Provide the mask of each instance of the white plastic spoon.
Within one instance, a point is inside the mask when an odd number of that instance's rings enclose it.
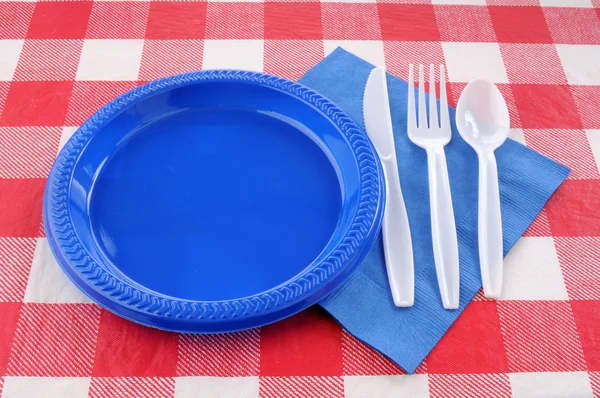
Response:
[[[479,159],[478,229],[478,237],[480,264],[484,293],[487,298],[499,298],[501,294],[503,274],[503,242],[497,167],[494,151],[506,140],[509,131],[510,121],[507,105],[501,93],[493,83],[487,80],[477,79],[467,85],[461,95],[457,105],[456,122],[458,130],[463,139],[476,151]]]

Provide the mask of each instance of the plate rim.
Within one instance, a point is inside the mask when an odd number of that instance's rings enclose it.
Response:
[[[247,319],[277,312],[300,301],[309,302],[294,313],[315,303],[307,298],[318,288],[322,289],[339,277],[342,272],[364,257],[372,245],[382,222],[385,199],[385,183],[379,159],[371,142],[362,128],[344,111],[327,98],[302,84],[280,77],[259,72],[220,69],[189,72],[162,78],[137,87],[114,99],[94,113],[69,139],[55,160],[46,183],[43,205],[44,226],[50,247],[59,265],[71,280],[96,303],[120,315],[146,325],[174,331],[193,331],[186,328],[163,327],[152,322],[153,318],[167,318],[171,321],[190,322],[198,326],[209,323]],[[333,248],[329,255],[314,263],[311,268],[272,289],[242,298],[213,301],[200,301],[178,298],[170,298],[157,292],[150,294],[113,275],[92,259],[78,237],[69,212],[69,192],[73,173],[79,157],[95,134],[124,110],[137,102],[162,92],[195,83],[232,81],[252,83],[283,91],[318,109],[322,115],[331,121],[346,138],[357,161],[360,183],[360,196],[357,210],[346,233]],[[148,320],[132,319],[134,313],[142,314]],[[104,303],[101,297],[109,301]]]

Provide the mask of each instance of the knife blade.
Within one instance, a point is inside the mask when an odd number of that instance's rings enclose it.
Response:
[[[411,307],[414,303],[414,262],[411,236],[408,218],[400,184],[400,178],[397,163],[385,68],[375,68],[370,73],[364,93],[363,100],[363,117],[367,134],[373,143],[380,158],[383,167],[386,184],[386,202],[382,230],[386,267],[390,287],[395,305],[399,307]]]

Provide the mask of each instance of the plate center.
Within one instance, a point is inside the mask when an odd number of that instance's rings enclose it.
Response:
[[[339,180],[333,165],[321,148],[308,136],[296,127],[277,118],[255,111],[231,108],[186,110],[149,124],[123,142],[106,162],[94,184],[90,204],[91,222],[95,237],[108,260],[122,272],[137,283],[162,294],[193,300],[220,300],[240,298],[270,289],[297,275],[317,257],[329,242],[339,218],[342,200]]]

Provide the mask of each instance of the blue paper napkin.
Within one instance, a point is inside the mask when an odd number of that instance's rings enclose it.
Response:
[[[454,126],[454,109],[449,110],[453,127],[452,141],[445,147],[458,235],[460,266],[460,309],[452,311],[443,310],[439,293],[432,250],[430,223],[426,153],[408,140],[406,131],[407,83],[388,74],[388,86],[400,177],[410,223],[415,261],[415,305],[410,308],[394,307],[387,279],[381,237],[376,243],[369,255],[347,282],[319,304],[327,311],[350,333],[390,358],[409,373],[413,372],[437,343],[481,287],[477,242],[477,200],[478,166],[476,154],[461,138]],[[505,255],[533,221],[551,195],[570,173],[567,168],[513,140],[509,140],[496,151],[498,167]],[[300,82],[318,91],[338,104],[363,126],[362,107],[363,90],[373,65],[339,48],[300,78]]]

